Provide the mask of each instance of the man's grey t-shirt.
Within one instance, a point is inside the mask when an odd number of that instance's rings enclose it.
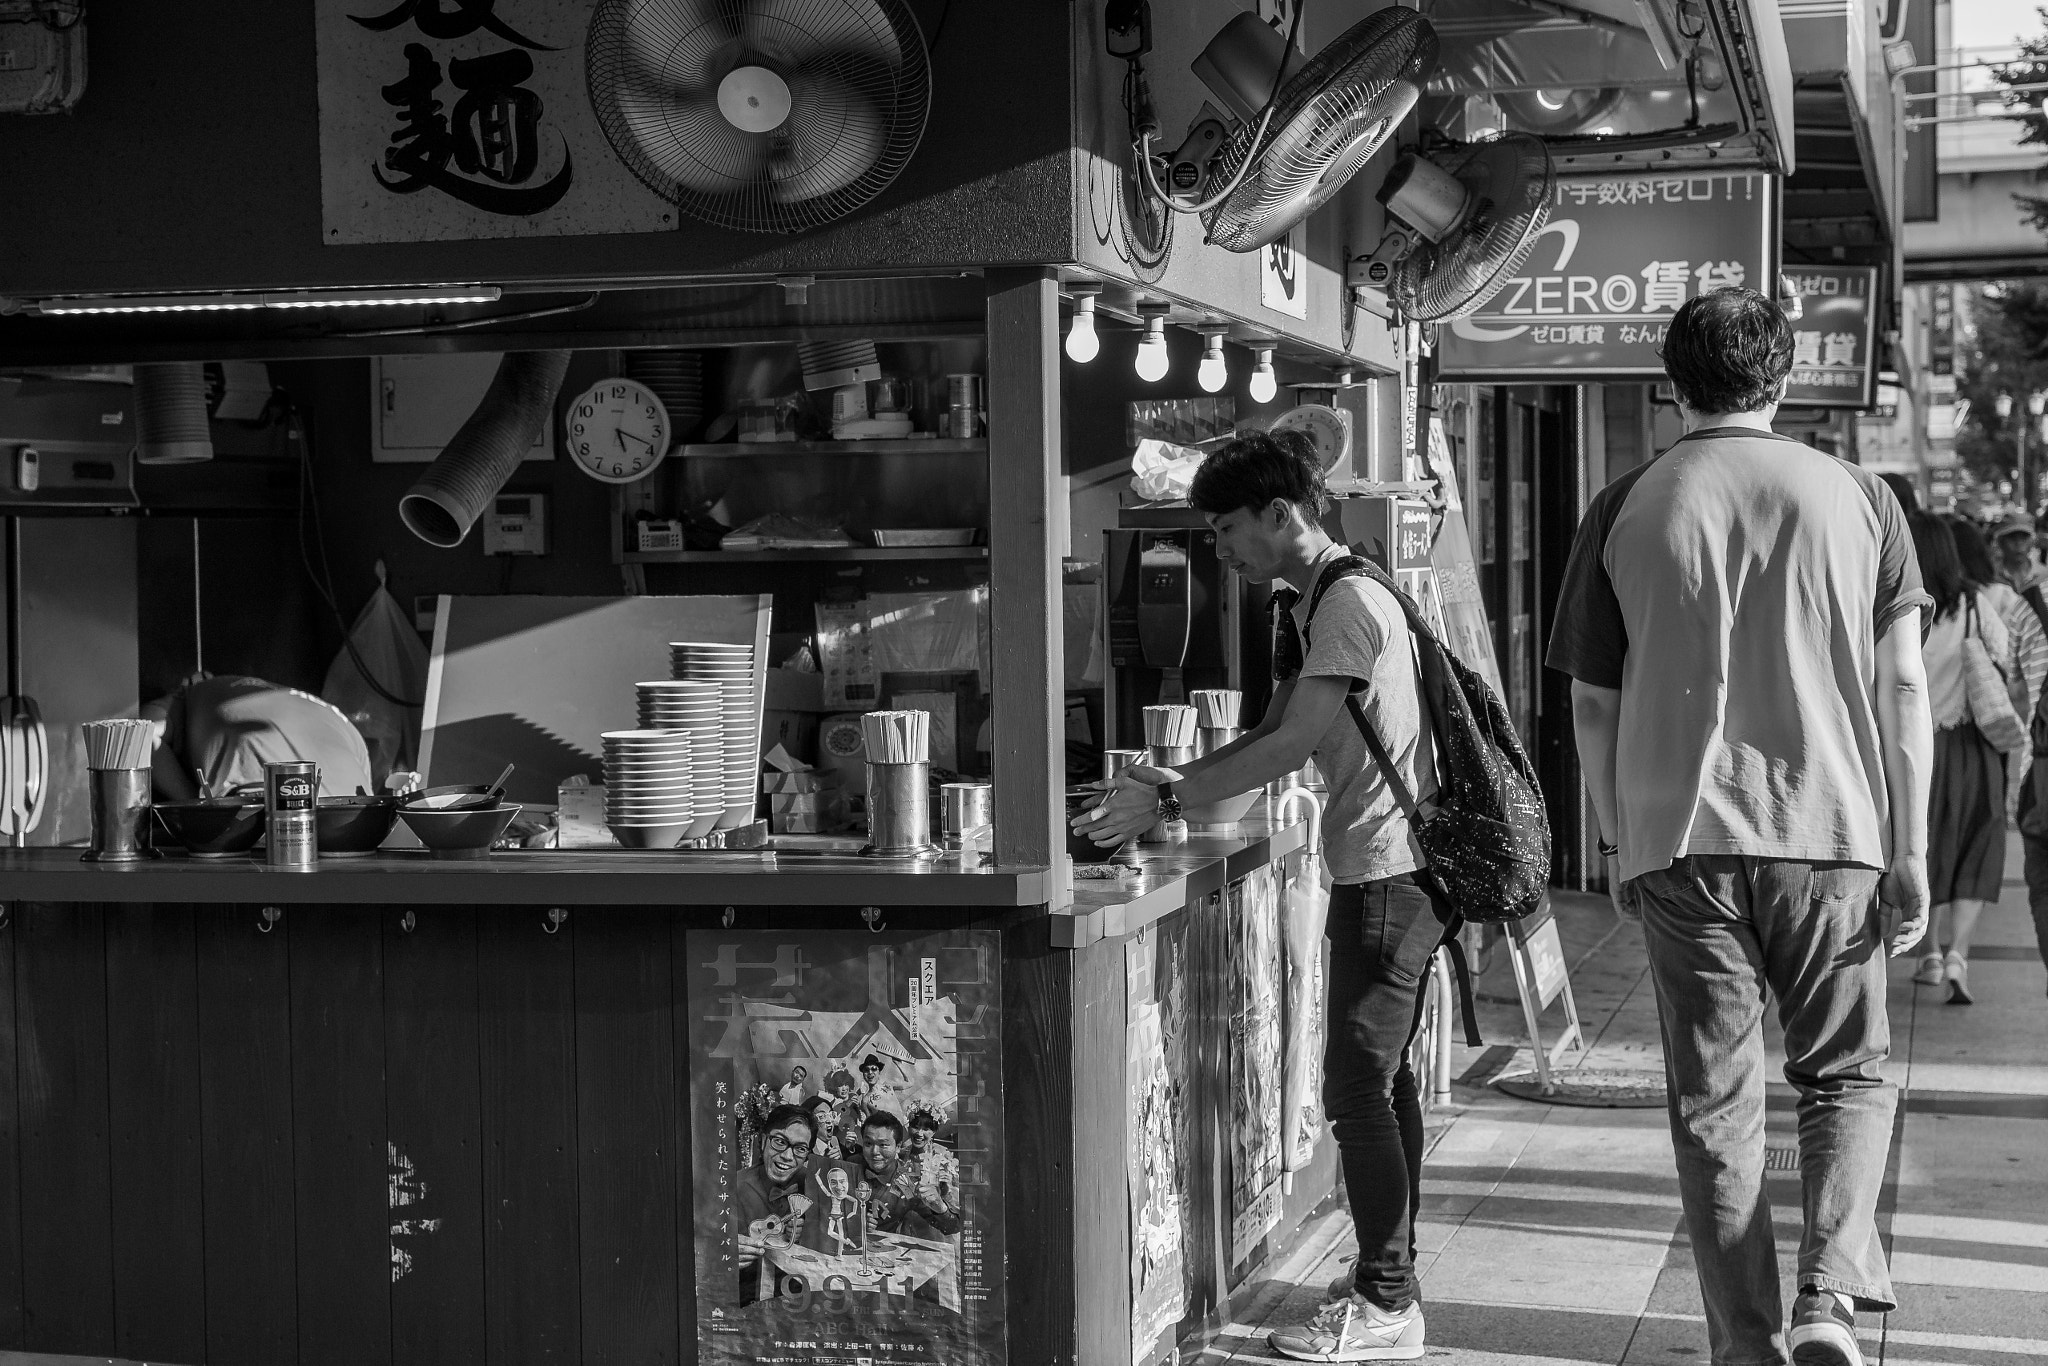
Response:
[[[1877,477],[1785,437],[1751,428],[1726,427],[1693,433],[1653,461],[1620,477],[1596,495],[1575,539],[1554,622],[1547,664],[1581,682],[1622,692],[1616,765],[1621,878],[1665,868],[1682,855],[1715,853],[1884,867],[1889,851],[1889,809],[1876,716],[1875,643],[1908,610],[1929,606],[1902,509]]]
[[[1300,677],[1346,677],[1363,684],[1360,705],[1399,768],[1411,794],[1427,803],[1437,787],[1431,739],[1421,720],[1414,646],[1401,605],[1383,588],[1363,575],[1339,580],[1325,592],[1310,625],[1309,610],[1316,584],[1328,563],[1352,554],[1348,546],[1335,542],[1314,563],[1293,614],[1307,646]],[[1322,846],[1333,882],[1350,884],[1380,880],[1420,869],[1425,863],[1405,812],[1400,807],[1346,706],[1339,710],[1312,754],[1329,792],[1322,825]]]

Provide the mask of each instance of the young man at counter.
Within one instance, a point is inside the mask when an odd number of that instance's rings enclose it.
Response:
[[[1422,719],[1417,664],[1403,609],[1392,595],[1365,576],[1335,580],[1315,599],[1324,568],[1352,552],[1321,529],[1329,494],[1304,437],[1255,433],[1225,445],[1200,466],[1188,498],[1216,533],[1218,559],[1250,581],[1285,581],[1277,593],[1307,651],[1277,684],[1262,722],[1239,740],[1176,771],[1138,765],[1119,775],[1103,805],[1073,822],[1099,845],[1121,843],[1180,810],[1263,786],[1314,759],[1329,788],[1321,851],[1334,880],[1327,932],[1332,942],[1324,1101],[1335,1132],[1359,1248],[1351,1294],[1323,1306],[1304,1328],[1271,1334],[1272,1349],[1297,1361],[1346,1362],[1416,1359],[1424,1353],[1424,1324],[1414,1266],[1413,1217],[1418,1202],[1423,1140],[1418,1088],[1405,1054],[1420,1015],[1420,983],[1450,915],[1404,814],[1345,703],[1355,693],[1410,790],[1427,806],[1437,784],[1432,743]]]

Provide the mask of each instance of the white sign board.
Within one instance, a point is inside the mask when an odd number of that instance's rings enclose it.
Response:
[[[1265,307],[1298,319],[1306,320],[1308,312],[1308,290],[1306,276],[1306,258],[1303,249],[1304,227],[1298,224],[1285,235],[1259,252],[1261,289],[1261,302]]]
[[[613,152],[591,107],[585,77],[585,37],[595,5],[587,0],[315,0],[323,242],[329,245],[657,231],[675,228],[676,210],[640,183]]]

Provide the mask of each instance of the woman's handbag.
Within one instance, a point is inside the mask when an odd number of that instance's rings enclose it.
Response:
[[[2029,743],[2027,730],[2014,708],[2003,676],[1989,654],[1978,634],[1974,596],[1969,604],[1963,643],[1963,674],[1970,717],[1985,740],[2003,755],[2026,750]]]

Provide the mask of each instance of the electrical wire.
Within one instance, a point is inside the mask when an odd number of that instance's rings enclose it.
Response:
[[[374,692],[395,705],[408,708],[422,708],[425,700],[408,700],[386,687],[376,678],[357,648],[333,587],[312,463],[313,455],[310,427],[296,404],[286,405],[288,429],[297,433],[299,443],[298,538],[302,565],[309,582],[330,611],[341,636],[344,649],[362,677]],[[306,535],[309,519],[319,551],[319,567],[316,571]]]
[[[342,330],[323,332],[320,336],[348,339],[411,335],[430,335],[505,322],[519,322],[587,310],[595,305],[599,298],[599,292],[593,292],[582,301],[573,304],[434,323],[411,324],[383,329]]]
[[[1153,134],[1149,128],[1140,135],[1137,146],[1137,155],[1139,170],[1148,193],[1176,213],[1197,214],[1211,210],[1224,202],[1238,189],[1256,160],[1271,122],[1279,94],[1284,85],[1288,58],[1294,51],[1307,0],[1296,0],[1295,12],[1288,31],[1269,95],[1261,113],[1258,125],[1244,159],[1228,184],[1211,199],[1197,205],[1188,205],[1174,199],[1159,186],[1152,164],[1151,145]]]

